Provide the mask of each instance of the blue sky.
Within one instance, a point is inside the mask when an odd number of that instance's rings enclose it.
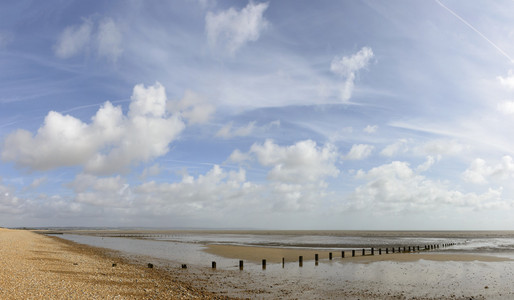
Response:
[[[514,26],[512,1],[202,1],[17,1],[0,3],[0,226],[123,226],[308,229],[512,229],[514,208],[514,141],[511,128],[514,124]]]

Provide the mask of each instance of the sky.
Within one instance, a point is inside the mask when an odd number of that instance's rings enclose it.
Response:
[[[0,5],[0,227],[60,226],[202,228],[423,230],[514,230],[514,36],[513,1],[468,1],[446,0],[424,1],[218,1],[197,0],[148,1],[1,1]]]

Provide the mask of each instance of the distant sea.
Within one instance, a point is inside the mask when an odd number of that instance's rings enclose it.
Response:
[[[301,230],[303,231],[265,230],[194,230],[98,229],[59,228],[52,231],[64,233],[60,237],[80,243],[121,251],[130,254],[148,256],[175,261],[182,261],[187,260],[191,263],[204,264],[206,260],[221,260],[201,251],[209,244],[220,244],[263,247],[292,248],[331,250],[345,250],[367,248],[373,247],[377,248],[450,244],[456,244],[450,247],[437,249],[441,253],[458,253],[500,255],[514,258],[514,231],[335,231]]]

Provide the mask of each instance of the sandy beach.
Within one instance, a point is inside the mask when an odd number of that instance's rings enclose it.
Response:
[[[0,299],[195,299],[216,298],[213,294],[193,288],[189,285],[179,282],[166,271],[141,265],[131,264],[120,258],[96,248],[81,245],[23,230],[16,230],[0,229]]]

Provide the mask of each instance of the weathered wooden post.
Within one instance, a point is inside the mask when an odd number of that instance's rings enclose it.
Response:
[[[395,249],[396,248],[392,247],[392,253],[395,253]]]
[[[187,269],[187,265],[186,264],[182,264],[181,267],[183,269]]]
[[[343,250],[341,253],[342,258],[346,257],[345,256],[345,254]]]
[[[411,252],[411,246],[408,247],[408,252]]]
[[[352,257],[355,257],[355,250],[352,250]]]
[[[216,262],[214,261],[212,261],[212,265],[211,263],[212,269],[216,269]]]
[[[381,248],[377,249],[379,250],[379,255],[383,254],[382,253]]]
[[[329,252],[329,260],[332,260],[332,252]]]
[[[315,260],[317,263],[319,258],[318,254],[315,254]]]
[[[239,269],[242,270],[243,270],[243,260],[239,260]]]
[[[286,267],[285,266],[285,259],[283,256],[282,261],[282,268]]]
[[[299,256],[299,266],[302,267],[303,265],[303,256]]]
[[[149,263],[147,264],[148,268],[153,268],[153,264],[151,263]]]
[[[362,249],[362,256],[365,256],[365,249]]]
[[[266,259],[263,259],[262,262],[262,269],[266,269]]]
[[[386,249],[386,254],[388,254],[388,250],[389,251],[387,247]]]
[[[371,251],[371,255],[374,255],[374,249],[372,246]]]

